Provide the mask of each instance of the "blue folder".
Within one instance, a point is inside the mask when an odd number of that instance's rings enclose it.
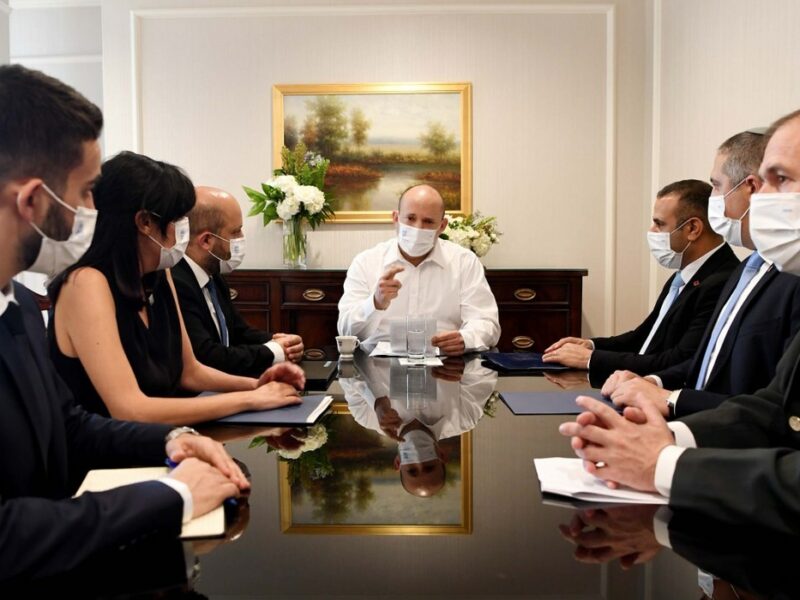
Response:
[[[325,412],[333,400],[331,396],[321,395],[302,396],[302,403],[269,410],[243,412],[216,420],[222,423],[272,425],[273,426],[304,426],[313,425]]]
[[[558,363],[546,363],[542,361],[542,353],[530,352],[484,352],[481,357],[490,364],[486,366],[505,372],[525,372],[548,371],[558,371],[570,369],[566,366]]]
[[[516,415],[578,415],[584,410],[576,404],[575,399],[580,395],[590,396],[603,402],[620,412],[619,408],[597,390],[582,390],[577,391],[529,392],[502,392],[501,397],[510,410]]]

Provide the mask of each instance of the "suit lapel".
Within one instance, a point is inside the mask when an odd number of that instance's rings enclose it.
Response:
[[[721,366],[725,365],[729,359],[738,336],[742,320],[747,314],[747,312],[752,304],[769,283],[779,274],[773,264],[758,282],[746,299],[735,316],[724,341],[714,365],[712,372],[708,375],[706,386],[711,382],[715,375],[719,374]],[[716,322],[716,318],[712,322],[712,326]],[[739,283],[737,277],[735,283]]]
[[[184,260],[178,263],[177,268],[180,268],[185,279],[190,283],[194,296],[194,300],[197,304],[202,315],[203,325],[207,331],[211,333],[215,336],[217,341],[221,343],[221,336],[215,324],[203,290],[189,264]]]
[[[29,422],[38,447],[42,464],[46,470],[47,462],[47,442],[49,438],[50,424],[49,414],[47,410],[47,401],[28,378],[28,372],[20,355],[22,340],[12,334],[4,323],[0,322],[0,357],[7,366],[19,394],[18,396]],[[39,387],[39,391],[43,390],[43,382]]]

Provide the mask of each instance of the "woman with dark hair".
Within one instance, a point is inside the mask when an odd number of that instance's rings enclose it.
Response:
[[[105,163],[93,193],[98,216],[93,242],[84,256],[54,281],[49,290],[54,309],[50,324],[51,355],[58,371],[73,391],[76,400],[90,411],[127,420],[186,424],[207,421],[246,410],[268,409],[301,402],[296,389],[304,384],[302,371],[293,364],[281,364],[266,371],[260,380],[226,374],[201,364],[195,357],[182,320],[169,268],[179,261],[188,242],[189,228],[186,216],[196,202],[193,184],[179,168],[130,152],[123,152]],[[211,396],[185,397],[185,391],[231,392]]]

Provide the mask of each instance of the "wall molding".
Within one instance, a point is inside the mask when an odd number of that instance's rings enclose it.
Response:
[[[474,15],[532,15],[605,15],[606,57],[605,75],[606,93],[605,128],[605,170],[604,209],[605,220],[604,243],[604,295],[603,328],[606,334],[614,333],[616,324],[617,289],[616,238],[618,209],[616,196],[617,136],[616,7],[612,4],[488,4],[442,4],[302,6],[234,7],[131,9],[129,13],[130,33],[130,61],[132,125],[131,150],[143,153],[141,66],[141,32],[144,21],[160,19],[197,19],[265,16],[284,17],[317,16],[348,17],[378,15],[446,15],[451,14]]]
[[[29,65],[40,65],[45,64],[49,65],[78,64],[102,64],[102,55],[98,54],[90,55],[52,55],[30,56],[11,56],[10,63]]]
[[[651,126],[650,202],[652,202],[660,188],[661,140],[661,96],[662,74],[661,64],[662,56],[662,0],[653,0],[653,38],[652,51]],[[659,294],[658,275],[659,268],[655,260],[650,260],[648,278],[648,306],[654,306]],[[649,217],[647,223],[649,228]]]
[[[101,0],[10,0],[10,8],[14,10],[66,8],[99,7],[102,5]]]

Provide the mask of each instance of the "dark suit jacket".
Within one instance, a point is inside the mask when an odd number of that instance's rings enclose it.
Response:
[[[667,281],[651,313],[636,329],[616,336],[593,339],[595,347],[590,360],[589,377],[594,386],[598,387],[617,369],[629,370],[643,376],[679,363],[694,356],[723,287],[739,262],[728,244],[724,244],[706,260],[693,279],[688,282],[669,309],[649,345],[646,354],[640,356],[639,351],[647,338],[668,293],[671,282],[675,275]]]
[[[683,388],[676,406],[676,417],[684,416],[719,405],[730,396],[753,392],[768,385],[775,373],[775,368],[795,334],[800,330],[800,277],[780,272],[773,266],[761,278],[734,318],[703,390],[694,390],[705,352],[718,317],[736,286],[745,267],[744,261],[735,271],[724,288],[697,352],[693,358],[656,374],[660,377],[666,390]]]
[[[696,510],[728,522],[741,522],[745,520],[783,532],[800,533],[800,433],[800,420],[800,334],[797,334],[779,363],[774,377],[768,386],[751,395],[733,396],[715,409],[694,414],[682,419],[694,435],[698,448],[685,450],[679,458],[673,478],[669,505],[682,509]]]
[[[246,323],[231,301],[229,287],[222,277],[218,275],[212,276],[219,292],[219,302],[227,323],[229,338],[229,347],[223,345],[204,296],[195,276],[186,260],[182,260],[171,270],[185,325],[195,354],[200,362],[227,373],[255,377],[260,376],[273,362],[274,356],[271,350],[264,344],[272,339],[270,334],[251,327]]]
[[[44,327],[39,310],[29,291],[15,283],[15,294],[23,314],[24,329],[16,330],[0,319],[0,478],[0,580],[48,575],[67,570],[101,549],[118,546],[155,531],[175,535],[181,530],[182,502],[179,494],[161,483],[150,482],[82,496],[73,500],[68,499],[89,468],[103,468],[162,462],[165,458],[164,437],[171,427],[116,421],[87,413],[73,403],[71,395],[49,361]],[[26,349],[25,337],[29,340],[30,350]]]

